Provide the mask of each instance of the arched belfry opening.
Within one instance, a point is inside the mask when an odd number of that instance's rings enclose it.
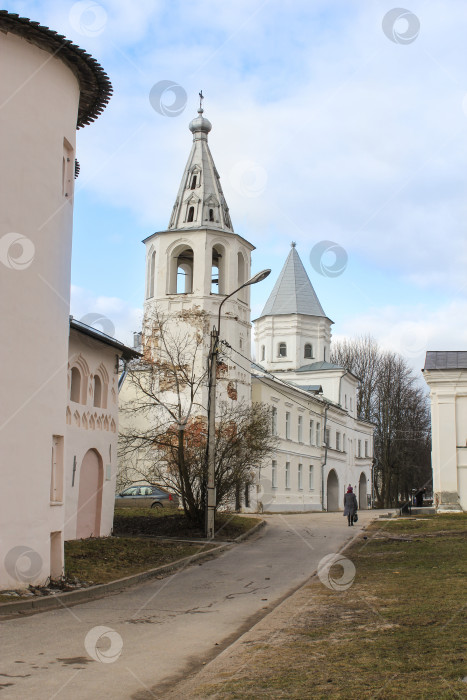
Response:
[[[168,294],[188,294],[193,292],[194,255],[192,248],[186,245],[182,245],[177,247],[173,252],[170,261],[169,287]]]
[[[240,250],[237,254],[237,286],[239,287],[245,283],[247,279],[246,262],[243,254]],[[238,298],[246,302],[247,300],[247,292],[245,287],[238,294]]]
[[[211,280],[211,293],[216,294],[225,294],[225,287],[226,289],[225,280],[226,258],[224,245],[219,244],[215,244],[212,249]]]

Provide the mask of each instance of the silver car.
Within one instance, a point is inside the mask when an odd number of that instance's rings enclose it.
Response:
[[[115,497],[115,507],[143,507],[160,508],[170,506],[178,506],[178,497],[156,486],[146,485],[130,486]]]

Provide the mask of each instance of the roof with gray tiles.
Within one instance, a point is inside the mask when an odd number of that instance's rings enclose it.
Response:
[[[260,316],[272,316],[277,315],[300,314],[323,317],[327,318],[296,249],[294,243],[274,287]]]
[[[428,351],[426,355],[425,365],[424,370],[438,370],[461,369],[467,369],[467,351]]]
[[[319,362],[312,363],[308,365],[303,366],[295,370],[297,372],[307,372],[327,370],[343,369],[341,366],[331,363],[324,361],[317,361]]]

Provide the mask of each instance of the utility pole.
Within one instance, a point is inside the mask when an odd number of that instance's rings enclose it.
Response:
[[[211,333],[209,381],[209,396],[208,403],[209,407],[208,422],[208,466],[207,489],[207,499],[205,525],[205,530],[206,538],[210,539],[214,539],[215,525],[216,491],[215,484],[215,443],[216,439],[215,430],[216,405],[217,367],[219,332],[214,328]]]
[[[213,328],[211,334],[209,378],[208,421],[208,438],[207,461],[208,474],[207,477],[207,491],[205,525],[205,535],[207,539],[213,539],[215,534],[215,514],[216,504],[215,471],[215,454],[216,436],[215,432],[216,402],[217,365],[220,335],[221,315],[222,307],[226,300],[245,287],[255,284],[265,279],[270,273],[271,269],[265,269],[255,275],[242,285],[232,292],[223,298],[219,306],[217,329]]]

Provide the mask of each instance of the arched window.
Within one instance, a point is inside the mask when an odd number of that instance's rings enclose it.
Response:
[[[196,188],[197,180],[197,175],[193,175],[192,179],[191,188],[192,190]]]
[[[102,402],[102,383],[100,378],[97,374],[94,377],[93,389],[94,387],[94,401],[93,403],[94,407],[100,407]]]
[[[193,222],[194,218],[194,207],[192,206],[190,206],[188,212],[187,222]]]
[[[193,278],[193,252],[191,248],[187,248],[180,253],[177,258],[177,270],[176,293],[180,294],[192,292]]]
[[[263,344],[261,347],[261,360],[264,361],[265,359],[265,347]]]
[[[155,251],[151,251],[148,263],[148,279],[147,298],[153,298],[155,291],[155,261],[156,255]]]
[[[81,387],[81,373],[77,367],[73,367],[71,371],[71,379],[70,396],[70,400],[74,402],[80,403]]]
[[[310,343],[306,343],[304,347],[304,358],[311,359],[313,356],[312,350],[312,346]]]
[[[287,347],[285,342],[280,342],[278,348],[278,356],[281,357],[286,357],[287,355]]]
[[[214,222],[214,212],[212,208],[210,208],[209,211],[209,220],[210,222]]]

